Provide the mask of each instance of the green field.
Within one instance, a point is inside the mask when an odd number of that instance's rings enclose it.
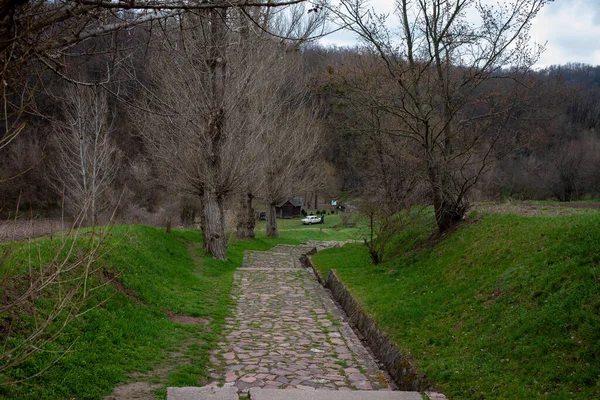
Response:
[[[332,267],[382,329],[413,359],[419,371],[451,399],[524,399],[541,398],[564,399],[576,398],[587,399],[600,398],[600,243],[600,213],[596,212],[575,215],[541,216],[530,217],[511,214],[489,215],[472,219],[457,232],[434,245],[429,241],[421,242],[425,236],[423,230],[405,232],[395,243],[397,258],[374,267],[364,246],[353,244],[319,253],[312,258],[323,275]]]
[[[413,359],[419,371],[452,399],[598,398],[600,394],[600,273],[600,212],[586,212],[564,215],[521,216],[507,213],[495,215],[474,215],[456,232],[436,241],[428,237],[432,224],[399,233],[390,245],[387,262],[373,267],[365,245],[355,244],[322,252],[313,257],[322,274],[333,268],[383,330]],[[61,339],[1,378],[0,397],[31,399],[75,398],[80,399],[100,399],[122,383],[140,379],[158,384],[155,393],[164,398],[166,385],[201,385],[209,381],[209,352],[220,340],[221,328],[230,308],[230,291],[233,272],[241,265],[244,250],[266,250],[280,243],[296,244],[309,240],[360,239],[360,228],[340,228],[340,217],[327,215],[325,225],[302,226],[298,220],[279,220],[281,239],[265,239],[263,222],[257,226],[257,239],[246,241],[230,240],[227,262],[213,260],[201,255],[201,236],[198,230],[174,229],[170,235],[160,228],[144,226],[114,226],[109,243],[110,252],[98,262],[103,270],[120,277],[124,290],[110,283],[87,306],[92,309],[68,328]],[[5,383],[40,372],[47,361],[74,343],[72,350],[42,376],[14,385]],[[174,313],[208,320],[208,325],[182,325],[167,318]],[[24,312],[17,326],[24,330],[33,320],[30,312]],[[45,250],[51,239],[36,239],[35,246]],[[96,283],[104,282],[102,275],[96,277]],[[43,311],[44,301],[35,305]]]
[[[264,234],[264,222],[257,226],[257,238],[250,241],[238,241],[231,238],[227,262],[214,260],[204,256],[201,250],[201,236],[198,230],[175,229],[168,235],[164,229],[145,226],[114,226],[106,248],[110,251],[99,261],[102,270],[119,277],[125,290],[118,290],[114,283],[98,290],[95,297],[85,305],[90,310],[67,328],[59,340],[48,346],[34,357],[0,377],[0,397],[26,399],[56,399],[61,398],[98,399],[111,393],[115,385],[132,380],[150,380],[161,385],[201,385],[208,381],[209,352],[219,340],[223,323],[230,310],[230,292],[233,273],[241,264],[244,250],[266,250],[280,243],[297,244],[307,240],[342,240],[350,238],[355,230],[334,228],[340,217],[328,216],[325,225],[303,227],[297,219],[280,221],[281,239],[265,239]],[[167,317],[170,312],[209,320],[209,325],[184,325],[173,322]],[[16,384],[6,384],[42,371],[49,361],[72,346],[71,351],[40,377]],[[16,326],[24,332],[34,323],[33,312],[26,312],[19,316]],[[51,239],[34,240],[33,252],[39,250],[48,257]],[[42,314],[48,303],[43,298],[32,307]],[[15,253],[25,258],[28,253],[26,246],[15,247]],[[93,278],[96,284],[106,283],[102,274]],[[165,388],[158,388],[155,392],[164,398]],[[180,352],[177,361],[171,358]],[[86,246],[87,242],[83,240],[80,246]]]

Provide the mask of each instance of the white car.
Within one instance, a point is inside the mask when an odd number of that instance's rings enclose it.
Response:
[[[314,216],[310,215],[312,216],[306,216],[303,220],[302,218],[301,222],[306,225],[317,224],[321,223],[321,217],[319,216]]]

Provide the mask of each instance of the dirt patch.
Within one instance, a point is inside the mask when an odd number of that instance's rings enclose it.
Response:
[[[169,310],[163,310],[167,315],[170,320],[177,323],[187,325],[207,325],[211,322],[206,319],[180,314],[176,314]]]
[[[169,319],[174,322],[186,325],[207,325],[211,322],[208,320],[203,318],[188,316],[190,315],[177,314],[167,309],[161,310],[166,314]],[[103,270],[103,274],[105,278],[111,282],[115,287],[118,290],[134,301],[138,304],[143,304],[143,301],[136,295],[134,291],[124,286],[121,280],[114,274],[108,271]]]
[[[153,391],[162,387],[164,385],[158,384],[153,384],[146,382],[133,382],[116,387],[113,392],[110,396],[105,397],[105,400],[123,400],[146,399],[151,399],[155,398]]]
[[[143,301],[136,295],[134,291],[124,286],[122,282],[118,277],[118,276],[106,270],[102,270],[103,274],[106,279],[114,285],[116,289],[117,289],[138,304],[143,304]]]
[[[104,398],[104,400],[126,400],[149,399],[155,399],[156,397],[152,391],[165,387],[170,372],[175,370],[179,366],[183,364],[189,363],[189,357],[184,353],[193,341],[185,342],[178,350],[169,353],[166,359],[150,372],[143,373],[141,372],[134,372],[129,375],[129,379],[134,382],[126,383],[115,387],[111,395]]]

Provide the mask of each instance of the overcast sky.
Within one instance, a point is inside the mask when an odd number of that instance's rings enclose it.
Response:
[[[578,62],[596,65],[600,65],[600,0],[556,0],[545,6],[535,20],[531,32],[532,40],[541,43],[547,42],[546,50],[538,62],[538,66],[544,66],[556,64],[563,64],[569,62]],[[351,46],[357,43],[352,34],[344,32],[337,32],[320,41],[324,44],[334,44],[340,46]],[[373,5],[378,12],[392,13],[394,0],[371,0]]]
[[[581,62],[594,65],[600,65],[600,0],[556,0],[546,6],[535,20],[532,31],[532,38],[539,42],[547,42],[547,49],[539,61],[540,65],[563,64],[567,62]]]

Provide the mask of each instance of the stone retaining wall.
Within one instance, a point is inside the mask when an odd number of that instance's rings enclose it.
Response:
[[[320,283],[331,291],[334,298],[342,308],[348,316],[350,325],[359,331],[374,354],[384,365],[390,375],[394,380],[400,390],[427,392],[436,390],[424,378],[418,375],[413,364],[383,332],[379,330],[375,322],[363,309],[346,288],[333,269],[329,270],[328,277],[324,280],[319,271],[312,265],[312,261],[308,258],[303,263],[311,267]]]

